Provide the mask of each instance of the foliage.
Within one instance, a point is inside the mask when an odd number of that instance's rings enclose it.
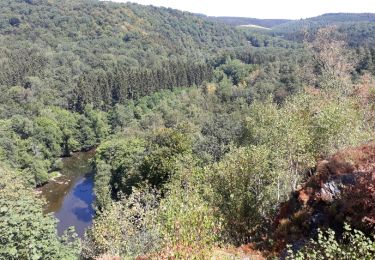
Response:
[[[189,138],[183,133],[177,130],[166,129],[162,129],[156,133],[152,140],[147,152],[140,167],[140,172],[144,180],[148,181],[153,187],[161,188],[176,172],[177,170],[177,163],[180,157],[190,152],[191,152],[191,144]]]
[[[85,105],[92,103],[94,107],[106,109],[115,103],[139,98],[157,90],[181,86],[189,86],[201,84],[205,80],[209,80],[211,67],[204,61],[221,50],[247,45],[245,37],[229,26],[218,23],[207,21],[196,15],[171,9],[137,5],[132,3],[117,3],[93,0],[62,1],[35,0],[32,4],[22,1],[2,1],[0,7],[3,17],[0,23],[1,60],[0,69],[0,88],[2,92],[17,85],[17,98],[21,101],[27,103],[39,102],[44,105],[53,105],[67,107],[82,111]]]
[[[0,171],[0,233],[2,234],[0,240],[1,245],[0,254],[0,259],[77,259],[80,251],[80,244],[73,233],[70,231],[61,238],[57,236],[56,225],[56,220],[50,215],[43,215],[42,210],[43,202],[33,194],[32,190],[26,188],[18,173],[12,172],[1,166]]]
[[[240,137],[242,128],[241,121],[232,120],[235,115],[231,114],[225,115],[224,113],[219,115],[214,115],[213,118],[203,123],[201,129],[201,133],[203,138],[196,144],[194,148],[194,152],[199,156],[212,158],[213,160],[218,161],[230,150],[230,145],[233,143],[237,143]]]
[[[98,257],[104,254],[119,255],[128,258],[133,258],[137,256],[147,254],[154,251],[159,248],[161,239],[160,233],[155,218],[158,202],[158,194],[153,191],[134,189],[131,195],[118,202],[114,202],[108,206],[107,210],[101,213],[95,220],[92,226],[86,234],[86,239],[83,245],[83,256],[87,258],[93,258]]]
[[[95,159],[94,161],[96,174],[95,177],[95,193],[97,197],[96,203],[99,208],[103,207],[107,204],[110,204],[111,197],[117,197],[117,193],[120,192],[126,194],[130,194],[133,188],[134,187],[141,182],[141,177],[138,171],[138,167],[144,153],[145,147],[145,142],[141,139],[134,138],[130,139],[123,139],[117,140],[115,139],[102,143],[96,151]]]
[[[141,255],[145,255],[155,258],[177,257],[181,258],[192,257],[205,257],[209,256],[213,247],[217,244],[221,230],[221,220],[216,217],[214,209],[205,201],[203,195],[208,191],[197,192],[197,186],[203,179],[200,174],[192,174],[189,167],[185,176],[179,172],[168,185],[168,190],[163,196],[146,186],[139,189],[135,188],[130,195],[122,198],[117,202],[112,202],[95,220],[93,225],[88,232],[83,247],[83,256],[88,257],[97,257],[104,254],[117,255],[126,258],[133,258]],[[202,184],[201,188],[205,190],[207,188]],[[191,161],[190,157],[185,159]]]
[[[275,34],[282,35],[288,39],[299,40],[303,40],[306,31],[311,32],[315,32],[320,28],[332,26],[338,27],[338,31],[346,34],[349,45],[354,47],[366,45],[370,45],[374,42],[373,33],[374,27],[373,23],[375,20],[374,14],[366,13],[361,14],[351,13],[332,13],[330,14],[325,14],[320,16],[304,19],[292,21],[279,25],[273,28]]]
[[[375,244],[373,240],[360,231],[351,229],[349,225],[345,224],[344,231],[342,235],[342,239],[338,240],[336,237],[335,231],[329,229],[325,231],[319,230],[317,239],[309,241],[303,248],[296,252],[293,252],[289,247],[287,259],[327,259],[373,259],[375,256]]]
[[[272,215],[276,210],[275,206],[277,201],[277,184],[275,174],[270,156],[270,150],[265,146],[242,148],[238,150],[233,150],[220,162],[207,171],[208,177],[213,189],[213,205],[218,208],[225,221],[225,228],[229,235],[228,237],[234,240],[234,242],[244,242],[248,241],[262,229],[266,227],[266,223],[271,220]]]
[[[264,104],[254,102],[251,106],[251,117],[246,118],[246,126],[243,137],[245,142],[251,145],[263,145],[269,148],[272,154],[271,158],[274,164],[277,165],[277,189],[278,199],[286,198],[291,190],[295,189],[300,180],[302,170],[312,166],[314,159],[311,147],[312,145],[311,134],[308,127],[311,119],[306,112],[306,107],[302,105],[307,97],[301,96],[299,101],[296,97],[293,102],[287,101],[283,107],[279,108],[275,104],[270,101]]]
[[[244,25],[255,25],[270,28],[290,21],[291,20],[283,19],[258,19],[254,18],[236,17],[206,17],[209,19],[222,22],[228,24],[237,26]]]
[[[358,83],[365,71],[369,79],[374,71],[374,48],[367,46],[372,41],[373,15],[331,15],[288,23],[270,31],[243,28],[237,29],[197,15],[170,9],[90,0],[66,1],[34,0],[1,1],[0,39],[0,160],[19,170],[0,179],[1,197],[0,214],[4,244],[10,245],[0,252],[10,259],[17,258],[69,259],[75,257],[79,249],[75,239],[69,236],[57,239],[53,217],[42,215],[42,204],[25,186],[34,187],[45,184],[61,165],[58,158],[76,151],[97,147],[94,160],[97,216],[84,242],[84,257],[93,258],[108,254],[131,258],[141,255],[157,258],[208,258],[215,246],[225,243],[260,242],[272,229],[272,221],[278,206],[294,192],[314,166],[317,159],[326,157],[340,149],[368,141],[373,134],[373,82]],[[301,31],[293,32],[293,25],[308,23],[311,37],[302,45]],[[320,24],[339,24],[339,33],[350,32],[347,40],[331,28],[319,29]],[[332,250],[323,243],[316,242],[310,249]],[[367,247],[366,241],[358,237],[358,247]],[[321,237],[333,243],[332,234]],[[262,21],[273,24],[283,21]],[[358,40],[354,38],[364,32]],[[353,58],[355,52],[359,60]]]
[[[106,115],[101,111],[93,110],[89,105],[83,115],[79,114],[57,107],[48,107],[40,108],[38,112],[38,116],[28,118],[24,115],[14,115],[11,119],[2,121],[0,128],[0,134],[2,141],[0,145],[4,151],[1,159],[7,162],[14,167],[21,169],[25,174],[31,185],[38,186],[48,181],[51,178],[49,173],[54,167],[54,163],[61,155],[70,155],[73,151],[88,149],[96,145],[109,134],[109,128]]]
[[[158,209],[157,222],[159,226],[161,235],[163,239],[161,243],[162,247],[157,254],[159,258],[175,257],[185,259],[190,257],[199,258],[207,258],[212,252],[213,247],[217,245],[222,231],[221,219],[217,215],[214,209],[205,199],[199,191],[199,184],[194,186],[191,177],[182,178],[178,177],[173,180],[171,185],[168,185],[169,190],[165,196],[161,201]],[[190,172],[187,174],[196,174]]]
[[[355,106],[350,99],[343,100],[337,101],[337,100],[328,102],[320,107],[314,115],[311,126],[312,130],[314,150],[317,155],[325,155],[330,154],[342,148],[357,145],[369,138],[369,130],[366,130],[366,124],[362,117],[361,111],[359,111],[353,106]]]

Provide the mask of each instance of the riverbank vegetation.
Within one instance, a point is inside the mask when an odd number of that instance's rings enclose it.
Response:
[[[329,27],[311,30],[305,40],[290,41],[260,30],[233,27],[207,20],[203,17],[170,9],[93,1],[76,1],[19,0],[0,2],[4,18],[0,20],[0,89],[2,93],[0,100],[0,234],[7,234],[1,238],[0,259],[55,259],[96,258],[106,255],[134,258],[140,256],[151,258],[209,258],[246,243],[270,256],[288,254],[285,243],[297,243],[299,237],[292,235],[281,244],[275,234],[282,233],[278,217],[282,208],[315,172],[317,163],[343,149],[373,141],[375,86],[371,46],[351,44],[337,28]],[[69,231],[64,237],[57,237],[53,216],[42,214],[43,201],[32,193],[32,189],[47,182],[61,166],[60,157],[96,146],[96,154],[92,162],[95,173],[96,217],[82,242]],[[334,229],[310,242],[299,252],[292,247],[291,255],[302,259],[331,250],[323,244],[335,240],[338,245],[334,250],[346,249],[345,242],[353,242],[373,257],[373,225],[355,237],[343,232],[344,222],[342,218],[334,226],[324,225],[320,227]],[[305,234],[307,240],[316,238],[314,229]],[[304,218],[293,215],[291,222],[307,226],[297,221]],[[341,233],[349,239],[340,240]]]
[[[57,236],[56,223],[56,219],[51,215],[44,215],[42,210],[43,202],[28,186],[28,184],[20,177],[18,172],[11,171],[5,165],[0,165],[0,187],[1,191],[0,196],[0,231],[1,235],[0,240],[0,259],[76,259],[79,257],[81,248],[80,241],[76,239],[76,236],[72,230],[68,230],[62,237]]]

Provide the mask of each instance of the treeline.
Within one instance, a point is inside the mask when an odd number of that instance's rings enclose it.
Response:
[[[74,98],[71,102],[73,108],[77,111],[82,112],[87,104],[91,104],[96,108],[107,110],[117,103],[123,104],[128,100],[137,100],[141,97],[146,96],[156,91],[164,89],[172,89],[178,87],[187,87],[200,85],[205,81],[209,82],[212,78],[213,74],[213,68],[208,64],[200,64],[192,62],[188,63],[177,62],[175,63],[164,63],[161,68],[151,69],[136,68],[132,69],[127,67],[117,67],[112,71],[106,72],[103,70],[94,70],[80,77],[77,87],[74,91],[75,93]]]

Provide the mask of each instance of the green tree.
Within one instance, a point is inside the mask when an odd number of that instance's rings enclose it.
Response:
[[[133,188],[141,183],[142,179],[138,169],[138,167],[143,158],[145,147],[145,143],[142,139],[136,138],[130,138],[118,137],[101,144],[96,151],[94,162],[96,174],[95,177],[95,190],[97,197],[97,203],[99,207],[105,207],[112,198],[118,198],[118,193],[130,194]]]
[[[265,146],[252,146],[248,148],[241,148],[233,150],[224,157],[223,160],[207,169],[208,183],[212,184],[213,192],[213,206],[217,207],[223,217],[224,221],[225,232],[229,240],[233,240],[237,243],[245,242],[257,235],[262,233],[261,229],[266,227],[271,220],[277,206],[277,174],[272,160],[270,148]]]
[[[126,258],[135,258],[140,255],[143,255],[154,252],[159,249],[161,238],[156,220],[156,212],[158,204],[158,194],[152,191],[135,189],[129,197],[124,198],[120,201],[109,204],[106,210],[97,216],[93,223],[92,227],[88,230],[86,239],[83,244],[83,256],[89,258],[95,258],[105,254],[116,255]]]
[[[363,114],[357,109],[354,101],[348,98],[340,100],[322,100],[316,110],[312,117],[311,126],[311,131],[313,139],[313,144],[314,150],[317,156],[325,156],[333,153],[340,149],[350,146],[357,145],[370,139],[370,134],[371,130],[367,128],[367,124],[363,119]]]
[[[50,215],[44,215],[42,211],[43,202],[34,195],[33,191],[25,187],[21,178],[19,178],[18,173],[12,172],[6,169],[6,167],[0,166],[0,234],[0,259],[77,259],[80,251],[80,243],[70,231],[63,237],[58,237],[56,227],[56,220]]]
[[[179,158],[184,155],[191,152],[191,141],[187,135],[177,130],[167,129],[161,129],[153,138],[140,167],[140,170],[143,180],[148,181],[151,185],[159,188],[168,181],[170,177],[176,173]]]
[[[61,146],[63,139],[63,134],[57,122],[50,118],[45,116],[41,116],[34,119],[35,124],[33,137],[36,141],[36,143],[42,145],[39,147],[45,158],[48,159],[62,155]]]

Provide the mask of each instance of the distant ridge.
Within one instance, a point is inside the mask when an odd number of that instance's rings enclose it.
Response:
[[[375,22],[375,13],[328,13],[318,16],[304,19],[296,20],[292,20],[285,23],[281,23],[277,25],[277,29],[280,28],[293,27],[297,27],[309,25],[309,26],[313,25],[318,26],[333,25],[337,25],[350,23],[367,22]]]
[[[261,19],[255,18],[235,17],[206,17],[210,20],[221,22],[234,26],[254,25],[267,28],[271,28],[285,23],[293,21],[294,20],[284,19]]]
[[[272,28],[274,35],[281,36],[288,40],[297,41],[302,41],[306,31],[314,33],[313,32],[322,27],[331,26],[337,27],[339,32],[343,33],[347,38],[348,44],[353,47],[364,46],[362,45],[373,46],[375,42],[375,13],[328,13],[322,15],[305,19],[295,20],[281,24]]]

